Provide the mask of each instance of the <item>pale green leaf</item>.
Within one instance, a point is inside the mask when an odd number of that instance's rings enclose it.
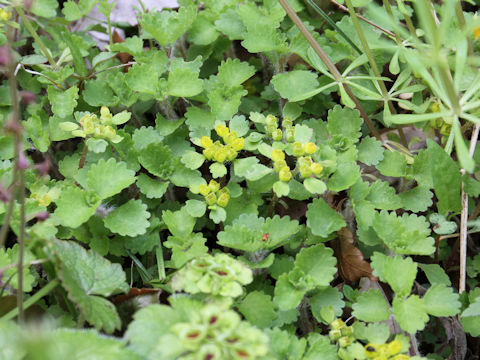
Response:
[[[95,191],[98,196],[102,199],[110,197],[118,193],[125,188],[135,182],[135,172],[131,170],[127,169],[126,163],[122,162],[117,162],[111,157],[107,162],[103,158],[97,163],[92,165],[88,171],[87,182],[89,189]]]
[[[352,307],[354,312],[351,314],[361,321],[369,322],[384,321],[390,317],[390,311],[389,307],[380,291],[376,289],[369,289],[368,291],[360,293]]]
[[[113,264],[94,251],[87,251],[79,245],[73,242],[61,241],[57,240],[55,243],[56,255],[60,260],[60,266],[59,275],[63,286],[67,291],[70,299],[76,303],[85,317],[87,321],[99,329],[104,329],[107,333],[112,333],[115,329],[119,329],[121,324],[120,319],[113,304],[101,296],[109,296],[116,293],[128,291],[129,287],[126,281],[126,276],[119,264]]]
[[[267,295],[262,292],[258,291],[251,291],[242,301],[238,307],[239,311],[244,315],[246,320],[252,324],[260,328],[268,328],[276,317],[275,306],[270,296]]]
[[[454,293],[452,288],[442,284],[433,284],[427,291],[423,298],[424,303],[426,312],[433,316],[442,317],[454,316],[458,314],[461,304],[459,300],[459,295]]]
[[[85,190],[75,186],[69,186],[61,190],[62,192],[56,203],[57,207],[54,213],[55,215],[63,226],[67,226],[72,228],[76,228],[88,220],[95,212],[97,207],[100,205],[101,201],[96,195],[93,197],[88,194]]]
[[[307,220],[307,226],[311,229],[313,234],[322,237],[326,237],[332,233],[332,232],[337,231],[346,226],[346,223],[343,218],[322,199],[315,199],[312,203],[308,205],[308,209],[306,214]]]
[[[150,214],[147,210],[147,206],[139,200],[130,199],[131,200],[117,208],[107,215],[104,220],[105,227],[115,233],[125,236],[135,236],[144,234],[150,225],[148,219],[150,218]]]
[[[396,296],[393,301],[393,309],[395,317],[401,328],[411,334],[414,334],[418,331],[423,330],[428,320],[428,314],[426,313],[423,301],[416,295],[413,295],[406,299],[402,299]]]

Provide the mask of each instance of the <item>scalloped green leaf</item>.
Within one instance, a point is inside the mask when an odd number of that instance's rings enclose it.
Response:
[[[271,82],[275,89],[281,96],[281,97],[290,101],[299,101],[305,99],[304,94],[308,94],[320,86],[317,79],[318,75],[313,72],[305,70],[294,70],[287,73],[281,73],[273,76]]]
[[[127,164],[123,162],[117,162],[111,157],[107,162],[103,159],[98,161],[98,163],[92,165],[88,171],[87,182],[89,189],[95,191],[100,198],[103,199],[110,197],[118,193],[130,185],[135,182],[135,172],[131,170],[127,169]]]
[[[178,11],[167,9],[160,11],[151,11],[142,15],[140,22],[143,30],[152,36],[163,47],[169,44],[173,44],[179,37],[191,27],[197,16],[197,6],[191,1],[184,1],[183,6],[180,7]]]
[[[185,238],[192,233],[196,221],[194,217],[188,214],[186,209],[183,208],[179,211],[173,212],[169,210],[164,211],[162,214],[162,218],[171,233],[175,236],[181,238]]]
[[[239,311],[244,315],[246,320],[252,324],[260,328],[268,328],[276,317],[275,306],[270,296],[269,296],[262,292],[258,291],[251,291],[247,295],[238,306]]]
[[[429,224],[424,217],[405,213],[400,218],[393,212],[389,213],[383,209],[380,213],[376,212],[373,221],[373,227],[378,235],[389,248],[400,254],[407,254],[430,255],[435,251],[434,244],[434,239],[430,236],[431,232]]]
[[[150,177],[146,174],[140,173],[137,178],[136,184],[140,190],[147,198],[152,199],[158,199],[162,198],[166,191],[169,183],[165,182],[159,181]]]
[[[84,190],[78,187],[71,186],[62,189],[61,195],[56,202],[57,207],[54,213],[59,220],[61,225],[73,228],[76,228],[88,220],[95,212],[97,207],[100,205],[101,201],[97,196],[92,197]]]
[[[395,297],[392,304],[395,317],[401,328],[411,334],[414,334],[418,331],[423,330],[429,318],[427,313],[425,309],[423,301],[416,295],[413,295],[406,299],[402,299],[398,297]]]
[[[325,287],[329,285],[337,271],[336,266],[337,261],[333,254],[333,250],[324,246],[323,243],[306,248],[302,248],[296,257],[295,263],[295,267],[303,271],[306,275],[311,277],[317,287]]]
[[[238,59],[234,59],[228,58],[227,60],[222,62],[218,68],[218,77],[221,82],[228,87],[234,87],[240,85],[251,77],[255,74],[255,68],[246,62],[242,62]]]
[[[307,225],[311,230],[314,235],[320,236],[325,238],[333,232],[337,231],[346,226],[345,220],[322,199],[314,199],[312,203],[308,205],[308,209],[306,214],[307,218]]]
[[[111,333],[116,329],[120,328],[121,322],[114,305],[103,297],[106,297],[121,292],[126,292],[130,289],[126,281],[126,277],[121,265],[112,263],[95,252],[86,250],[75,242],[55,240],[56,256],[60,259],[59,270],[59,274],[62,284],[67,291],[69,297],[80,309],[86,320],[98,329],[104,329],[107,333]]]
[[[389,306],[386,302],[380,290],[374,289],[369,289],[368,291],[360,293],[352,307],[353,311],[352,315],[358,319],[362,321],[368,322],[372,322],[383,321],[389,318],[391,314],[390,311]]]
[[[417,264],[409,257],[403,259],[400,255],[395,257],[386,257],[383,267],[383,276],[398,297],[407,297],[410,293],[417,274]]]
[[[48,99],[52,106],[52,112],[57,116],[61,118],[65,118],[68,116],[73,114],[73,110],[77,105],[78,94],[79,90],[77,86],[73,86],[68,89],[64,91],[58,90],[52,86],[48,86],[47,89]]]
[[[147,210],[147,205],[143,204],[140,200],[131,199],[131,200],[112,211],[105,217],[104,222],[105,226],[112,232],[125,236],[135,236],[145,234],[150,224],[148,220],[150,218],[150,214]]]
[[[376,166],[380,173],[385,176],[400,177],[404,177],[407,172],[407,161],[404,155],[397,151],[386,151],[382,154],[384,155],[384,159]]]
[[[158,142],[154,142],[143,148],[139,150],[139,161],[142,166],[152,174],[162,179],[166,180],[173,172],[175,168],[175,162],[172,155],[171,149],[167,146],[163,144]]]
[[[381,142],[373,137],[364,137],[358,146],[358,160],[363,163],[367,165],[377,165],[384,157],[384,150]]]
[[[427,291],[422,300],[423,300],[425,307],[426,312],[431,315],[439,317],[456,316],[459,312],[461,304],[459,300],[459,295],[453,292],[452,288],[442,284],[433,284]]]

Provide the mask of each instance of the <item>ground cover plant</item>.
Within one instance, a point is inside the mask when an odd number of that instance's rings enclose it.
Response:
[[[480,247],[479,236],[480,153],[476,149],[480,120],[480,21],[474,1],[348,0],[316,3],[312,0],[180,0],[178,9],[147,10],[141,0],[131,13],[139,22],[133,26],[112,21],[115,1],[1,0],[0,61],[0,201],[0,359],[440,359],[474,359],[480,356]],[[104,19],[79,27],[96,5]],[[92,39],[92,30],[109,36],[105,49]],[[124,29],[125,39],[114,29]]]

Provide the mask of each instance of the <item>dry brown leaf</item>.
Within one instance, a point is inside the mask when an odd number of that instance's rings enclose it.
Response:
[[[362,252],[355,246],[352,232],[346,227],[338,231],[338,238],[333,240],[332,243],[335,255],[337,259],[339,275],[347,282],[351,283],[356,281],[363,277],[368,277],[371,279],[376,279],[373,275],[371,266],[364,258]]]

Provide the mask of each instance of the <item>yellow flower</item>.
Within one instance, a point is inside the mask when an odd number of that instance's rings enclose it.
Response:
[[[12,12],[3,10],[4,9],[0,9],[0,17],[2,21],[6,21],[10,20],[12,16]]]
[[[474,28],[474,38],[477,39],[480,37],[480,26],[478,26]]]
[[[203,136],[201,139],[201,145],[203,148],[207,148],[213,145],[213,141],[210,137],[206,136]]]
[[[283,151],[279,149],[273,149],[271,155],[271,159],[275,162],[286,159],[285,158],[285,155]]]

